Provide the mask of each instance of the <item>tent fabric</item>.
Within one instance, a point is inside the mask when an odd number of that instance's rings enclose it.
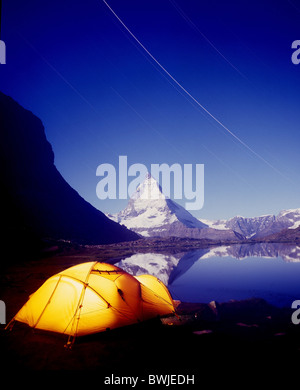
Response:
[[[156,277],[149,275],[140,275],[135,277],[114,265],[96,262],[86,262],[67,269],[49,278],[36,292],[32,294],[27,302],[16,315],[13,319],[27,324],[31,327],[76,336],[86,335],[128,325],[159,316],[170,314],[175,312],[172,298],[166,286]]]

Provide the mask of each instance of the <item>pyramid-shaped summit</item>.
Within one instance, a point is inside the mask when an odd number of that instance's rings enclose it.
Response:
[[[158,182],[153,178],[149,172],[148,172],[143,182],[138,186],[136,190],[131,197],[131,199],[136,199],[151,200],[166,199],[165,195],[163,194],[162,189]]]
[[[148,173],[143,182],[139,185],[129,201],[127,207],[122,211],[110,217],[116,221],[124,225],[128,228],[144,236],[171,236],[169,235],[181,236],[180,231],[193,228],[200,230],[208,226],[194,217],[181,206],[164,195],[160,186],[156,179]]]

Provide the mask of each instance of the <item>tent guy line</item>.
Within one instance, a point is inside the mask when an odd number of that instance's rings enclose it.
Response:
[[[190,93],[169,73],[166,69],[149,51],[133,33],[116,13],[105,0],[102,0],[103,2],[114,16],[126,30],[130,35],[138,44],[148,55],[162,70],[189,98],[215,121],[223,128],[235,139],[255,156],[267,165],[277,173],[287,180],[291,182],[291,179],[285,175],[268,161],[254,150],[233,132],[220,121],[207,109]]]

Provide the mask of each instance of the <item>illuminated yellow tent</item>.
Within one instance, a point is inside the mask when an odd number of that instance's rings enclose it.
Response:
[[[175,312],[172,298],[166,286],[156,277],[149,275],[132,276],[123,270],[113,265],[96,262],[86,262],[67,269],[49,278],[36,292],[32,294],[27,302],[16,315],[13,320],[23,322],[34,328],[42,329],[66,334],[72,337],[100,332],[109,329],[120,327]]]

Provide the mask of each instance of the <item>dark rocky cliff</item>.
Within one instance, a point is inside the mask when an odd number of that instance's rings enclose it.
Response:
[[[19,242],[44,238],[63,239],[88,244],[104,244],[138,239],[137,234],[112,221],[82,198],[64,179],[54,165],[54,154],[50,144],[46,138],[43,125],[40,119],[22,107],[11,98],[0,92],[0,120],[1,140],[0,147],[2,222],[4,233],[2,240],[9,242]]]

